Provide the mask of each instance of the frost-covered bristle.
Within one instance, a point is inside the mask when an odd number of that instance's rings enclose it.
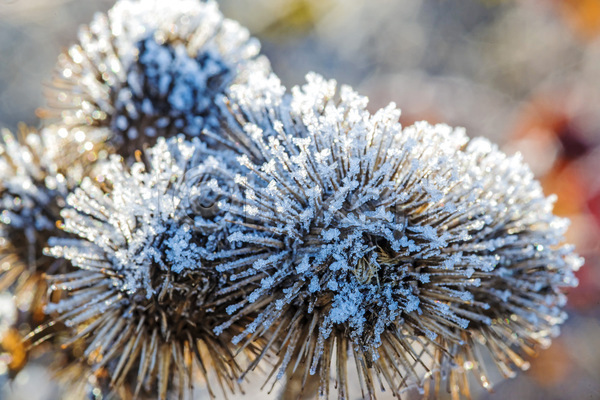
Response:
[[[71,237],[51,239],[46,253],[54,257],[68,259],[77,270],[67,274],[51,276],[52,290],[66,291],[69,296],[47,306],[46,311],[71,328],[85,349],[83,359],[98,376],[107,375],[113,390],[155,390],[156,397],[164,399],[170,391],[182,398],[190,392],[196,370],[207,376],[216,374],[221,384],[232,389],[236,386],[231,336],[243,329],[234,327],[220,339],[210,330],[218,318],[226,314],[218,308],[217,287],[228,277],[219,274],[209,262],[213,253],[221,250],[229,231],[225,222],[228,218],[227,205],[221,200],[233,191],[233,174],[227,171],[225,161],[215,159],[198,139],[187,141],[180,136],[167,140],[160,138],[155,146],[147,150],[139,162],[129,166],[117,155],[104,165],[95,182],[88,178],[67,198],[68,207],[60,213],[64,219],[62,227]],[[163,366],[157,370],[152,366],[155,362]],[[174,379],[183,386],[176,385]]]
[[[253,136],[265,137],[277,135],[282,129],[283,120],[289,128],[294,126],[288,119],[290,116],[288,111],[290,98],[278,77],[274,74],[265,75],[259,74],[251,74],[247,81],[241,84],[232,85],[229,89],[226,96],[220,96],[217,100],[217,105],[221,110],[222,125],[225,137],[238,152],[254,159],[264,160],[265,155],[261,153],[254,143],[257,139]],[[286,133],[294,135],[295,131]]]
[[[173,1],[159,0],[119,0],[107,15],[97,14],[91,24],[80,31],[79,42],[59,58],[54,81],[48,95],[49,107],[48,118],[60,120],[69,127],[84,129],[94,126],[109,127],[113,133],[110,142],[120,154],[128,157],[143,146],[154,143],[157,137],[173,136],[182,133],[188,136],[199,136],[204,129],[215,131],[219,124],[215,98],[232,84],[245,81],[251,73],[267,75],[270,69],[266,60],[258,55],[260,48],[259,42],[237,23],[222,16],[215,1],[177,0]]]
[[[493,358],[507,376],[513,367],[525,368],[525,354],[544,344],[564,319],[562,288],[577,285],[572,271],[582,263],[569,246],[561,246],[566,221],[552,215],[552,198],[545,198],[539,184],[518,157],[507,157],[485,139],[469,140],[463,130],[421,122],[403,130],[398,122],[399,111],[392,105],[371,115],[366,109],[367,99],[343,86],[336,95],[336,83],[310,73],[306,86],[292,89],[292,99],[272,105],[253,106],[255,91],[233,91],[228,100],[229,120],[238,122],[237,132],[246,132],[248,142],[238,162],[251,171],[235,180],[244,190],[244,200],[233,198],[230,212],[245,220],[229,240],[249,255],[232,258],[225,252],[219,270],[232,272],[232,279],[250,283],[251,293],[245,300],[228,308],[232,320],[218,328],[217,332],[251,310],[260,314],[236,340],[245,341],[248,335],[273,337],[269,344],[279,350],[278,378],[299,368],[321,377],[320,395],[328,393],[330,365],[336,358],[340,398],[346,398],[345,350],[352,351],[368,397],[375,397],[374,373],[398,395],[412,382],[420,385],[441,370],[463,358],[478,365],[482,360],[474,356],[470,345],[482,336]],[[337,345],[343,353],[330,354]],[[426,349],[425,357],[416,348]]]

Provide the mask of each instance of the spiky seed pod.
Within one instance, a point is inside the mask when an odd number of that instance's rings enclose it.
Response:
[[[215,293],[227,279],[227,275],[218,273],[209,260],[214,252],[220,250],[226,238],[226,209],[220,198],[233,191],[233,179],[224,168],[224,160],[208,156],[204,145],[197,140],[187,142],[178,137],[166,141],[161,137],[157,144],[146,152],[146,162],[138,162],[128,169],[116,155],[108,164],[96,183],[88,179],[66,200],[71,207],[63,210],[64,230],[79,238],[52,239],[48,254],[69,260],[78,270],[71,273],[49,277],[52,288],[68,292],[68,297],[47,307],[48,312],[58,314],[57,319],[75,330],[72,340],[84,340],[84,358],[100,380],[104,377],[110,388],[122,398],[136,397],[142,389],[163,400],[170,391],[181,398],[191,393],[196,375],[215,376],[222,386],[234,390],[237,386],[238,365],[232,361],[234,351],[230,338],[244,329],[235,325],[218,338],[212,330],[215,324],[227,316],[221,303],[227,303],[232,295],[216,297]]]
[[[270,339],[262,354],[276,349],[280,357],[274,370],[279,378],[291,373],[320,376],[319,396],[328,398],[331,368],[335,369],[339,398],[348,398],[348,361],[351,357],[358,371],[364,398],[375,398],[378,382],[398,395],[412,383],[422,388],[430,379],[437,391],[441,380],[448,377],[453,396],[469,393],[462,370],[473,369],[484,386],[489,387],[477,346],[483,345],[506,376],[515,368],[526,368],[524,357],[539,347],[544,347],[564,319],[562,288],[577,285],[572,273],[581,263],[571,247],[560,245],[567,222],[552,215],[553,197],[546,198],[528,168],[516,157],[509,158],[484,139],[469,140],[462,130],[422,123],[402,130],[398,122],[399,112],[393,105],[372,115],[366,110],[367,100],[344,86],[336,98],[336,83],[310,74],[306,86],[294,89],[290,107],[257,114],[242,105],[231,120],[260,122],[244,124],[240,129],[248,133],[255,157],[242,156],[239,161],[252,172],[236,179],[245,190],[243,202],[233,198],[231,212],[246,219],[241,230],[229,236],[240,252],[248,252],[218,266],[220,271],[235,272],[231,278],[245,277],[238,285],[258,285],[246,299],[228,308],[232,320],[217,328],[217,332],[250,311],[260,314],[235,341],[251,341],[263,335]],[[270,121],[269,134],[265,134],[266,114],[284,116]],[[231,97],[230,103],[244,104],[248,99]]]
[[[267,73],[270,69],[265,58],[258,56],[261,44],[237,23],[222,16],[215,1],[179,0],[119,0],[107,15],[98,14],[89,26],[81,29],[78,43],[59,57],[54,80],[49,88],[47,97],[49,106],[47,117],[60,120],[70,128],[109,127],[114,133],[110,141],[121,155],[128,157],[144,145],[150,145],[159,137],[166,137],[181,133],[191,136],[199,136],[204,129],[216,129],[218,125],[218,110],[214,105],[214,99],[232,83],[244,81],[249,73]]]
[[[66,191],[66,183],[63,176],[56,173],[55,166],[44,154],[44,143],[41,136],[25,126],[21,126],[18,134],[14,135],[7,130],[3,130],[0,142],[0,291],[8,290],[15,295],[15,305],[19,311],[13,325],[0,338],[0,347],[10,355],[7,366],[10,373],[15,374],[25,366],[27,359],[25,345],[20,343],[27,330],[26,326],[32,329],[44,320],[43,307],[45,303],[46,289],[43,273],[51,268],[54,260],[41,254],[48,237],[57,230],[55,225]],[[19,349],[25,355],[16,357],[14,349]]]
[[[43,144],[40,134],[21,125],[20,131],[15,135],[5,129],[0,140],[0,172],[1,228],[3,232],[3,244],[7,246],[19,246],[17,259],[29,266],[33,272],[38,261],[47,236],[43,235],[56,229],[55,222],[61,207],[65,205],[60,203],[60,197],[56,193],[66,194],[66,187],[64,177],[56,175],[53,164],[45,157]],[[14,274],[21,275],[22,269],[11,268],[10,275]],[[4,278],[11,282],[1,285],[4,287],[11,284],[15,279]],[[12,265],[17,263],[7,262]]]
[[[38,132],[23,125],[15,135],[4,129],[0,141],[0,291],[9,290],[15,294],[16,305],[20,311],[14,327],[1,339],[3,348],[13,346],[4,342],[16,342],[15,338],[40,324],[45,318],[43,307],[46,301],[46,286],[43,273],[61,270],[61,264],[41,253],[49,236],[61,234],[56,226],[68,189],[74,185],[92,162],[102,155],[97,145],[85,140],[85,135],[52,125]],[[13,374],[26,364],[24,358],[22,363],[10,362],[9,369]],[[102,135],[102,132],[90,131],[90,135]]]

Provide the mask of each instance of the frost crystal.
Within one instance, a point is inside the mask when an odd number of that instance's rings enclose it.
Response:
[[[562,288],[577,285],[572,271],[582,263],[569,246],[560,246],[567,222],[552,215],[553,197],[545,198],[539,184],[518,157],[507,157],[485,139],[469,140],[461,129],[423,123],[402,129],[398,122],[399,111],[392,105],[371,115],[366,109],[367,100],[344,85],[336,96],[336,83],[311,74],[306,85],[292,90],[292,100],[262,110],[243,90],[230,94],[230,120],[241,121],[237,131],[249,133],[246,155],[239,162],[251,171],[236,180],[245,191],[243,200],[232,198],[232,213],[245,220],[229,240],[247,254],[225,261],[218,267],[220,271],[233,271],[234,285],[246,285],[252,294],[227,310],[233,316],[225,326],[252,311],[260,314],[236,340],[265,336],[270,338],[263,350],[263,356],[272,348],[279,350],[278,377],[299,371],[305,382],[308,374],[320,375],[320,396],[328,396],[331,362],[336,359],[340,398],[347,398],[346,364],[348,353],[352,352],[366,397],[375,397],[375,375],[397,395],[412,382],[424,386],[429,378],[435,383],[466,361],[479,366],[482,360],[473,351],[476,342],[483,342],[502,371],[509,376],[513,367],[526,368],[524,357],[533,348],[544,346],[564,318]],[[486,374],[476,367],[479,380],[487,386]],[[458,396],[459,383],[452,388]]]
[[[136,392],[155,387],[159,398],[165,399],[170,389],[182,397],[193,381],[193,371],[197,368],[207,376],[206,363],[213,368],[222,383],[230,386],[235,369],[227,333],[218,339],[212,332],[214,321],[220,313],[215,292],[226,275],[220,275],[208,260],[226,236],[226,206],[219,200],[234,189],[227,184],[233,181],[220,161],[215,160],[198,140],[188,142],[179,137],[167,141],[162,137],[155,146],[146,152],[145,162],[140,161],[127,168],[119,157],[113,156],[94,183],[88,178],[67,198],[68,208],[63,209],[64,230],[79,237],[51,238],[47,255],[68,259],[77,270],[71,273],[51,276],[52,290],[65,290],[70,296],[47,306],[47,313],[58,314],[57,320],[76,330],[76,337],[83,340],[85,357],[95,373],[107,368],[111,387],[116,391],[125,387]],[[133,382],[124,378],[135,370],[139,371]],[[175,375],[180,387],[171,382]]]
[[[189,136],[199,136],[204,129],[214,130],[219,126],[218,109],[215,105],[215,98],[231,84],[244,81],[250,73],[260,74],[269,72],[268,62],[258,55],[260,46],[257,40],[250,37],[248,31],[237,23],[223,17],[214,1],[202,2],[195,0],[119,0],[107,15],[97,14],[90,26],[80,29],[79,42],[59,58],[54,82],[48,97],[50,110],[61,111],[60,117],[67,126],[84,129],[90,126],[110,127],[113,133],[111,141],[121,155],[129,156],[144,143],[151,143],[158,137],[165,137],[183,133]]]

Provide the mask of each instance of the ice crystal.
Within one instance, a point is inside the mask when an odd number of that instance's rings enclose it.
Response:
[[[48,95],[50,110],[49,117],[59,118],[69,127],[87,128],[91,126],[110,127],[113,133],[111,141],[121,155],[129,156],[143,144],[150,144],[161,136],[166,137],[181,133],[196,137],[205,129],[214,130],[219,124],[214,98],[233,83],[243,81],[252,70],[256,73],[269,71],[268,62],[258,55],[260,46],[257,40],[250,37],[248,31],[237,23],[222,16],[215,1],[179,0],[172,1],[158,0],[119,0],[107,15],[98,14],[89,26],[80,30],[79,43],[60,56],[53,84]]]
[[[220,310],[215,292],[227,275],[220,274],[210,263],[211,254],[219,249],[226,236],[227,207],[220,199],[232,191],[233,176],[229,176],[223,162],[214,158],[197,139],[189,143],[178,136],[167,141],[163,138],[145,154],[145,158],[128,167],[116,155],[104,166],[95,183],[88,178],[66,199],[69,206],[60,213],[64,219],[63,229],[74,237],[51,239],[48,255],[69,260],[77,270],[71,273],[51,276],[52,290],[65,290],[70,296],[47,306],[47,312],[57,314],[57,320],[76,330],[75,337],[84,341],[84,357],[98,376],[107,374],[112,390],[152,390],[162,400],[170,390],[182,397],[191,389],[196,369],[206,375],[216,373],[222,385],[234,388],[236,367],[227,335],[218,338],[211,332],[216,319],[225,312]]]
[[[239,123],[237,132],[247,132],[247,151],[238,160],[251,171],[235,180],[245,191],[243,201],[232,197],[232,213],[245,220],[229,239],[238,248],[238,256],[218,266],[220,272],[232,272],[232,286],[246,286],[251,293],[247,298],[227,308],[232,320],[216,328],[217,333],[251,311],[260,313],[235,340],[244,342],[262,336],[270,338],[261,355],[273,348],[279,352],[278,377],[300,372],[305,383],[309,375],[320,375],[320,396],[328,396],[331,364],[335,359],[339,398],[347,398],[346,363],[350,352],[357,366],[364,397],[375,397],[376,381],[386,382],[395,395],[403,391],[411,382],[426,386],[430,377],[434,387],[449,374],[454,395],[467,391],[462,364],[470,361],[484,386],[489,385],[474,346],[482,341],[503,373],[511,376],[513,367],[526,368],[525,354],[547,343],[565,317],[563,288],[577,285],[572,271],[582,263],[570,246],[560,245],[567,222],[552,215],[553,198],[544,196],[540,186],[518,156],[507,157],[485,139],[468,139],[463,130],[422,122],[403,130],[398,122],[399,111],[392,105],[371,115],[366,109],[367,100],[344,85],[336,96],[336,83],[311,73],[305,86],[293,89],[291,101],[268,105],[253,101],[259,91],[230,93],[230,120]]]

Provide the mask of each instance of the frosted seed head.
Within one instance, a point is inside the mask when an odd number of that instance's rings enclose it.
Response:
[[[498,361],[513,359],[513,352],[523,358],[528,349],[517,344],[513,336],[536,347],[562,319],[541,317],[553,315],[564,299],[561,289],[575,284],[573,273],[579,263],[559,246],[564,231],[555,229],[560,220],[553,215],[537,181],[519,159],[508,158],[486,139],[467,139],[464,130],[420,122],[403,130],[397,122],[399,112],[390,107],[372,116],[366,109],[366,100],[345,86],[336,97],[336,83],[310,73],[305,86],[293,88],[288,108],[268,109],[241,107],[247,114],[237,113],[235,101],[229,108],[245,130],[259,124],[263,134],[251,136],[242,163],[250,171],[243,178],[245,196],[238,207],[248,220],[236,238],[236,246],[250,254],[235,265],[257,265],[263,260],[273,260],[254,270],[269,276],[252,295],[252,304],[264,304],[259,317],[277,324],[295,321],[294,332],[281,345],[280,355],[301,344],[290,337],[301,337],[316,344],[313,353],[301,356],[315,374],[319,361],[333,358],[320,352],[345,340],[367,364],[397,362],[388,359],[394,350],[383,344],[398,340],[407,352],[416,340],[435,354],[439,345],[451,352],[442,357],[467,357],[475,339],[513,343],[509,349],[489,343],[488,348]],[[436,364],[434,356],[430,368],[449,373],[446,364]],[[422,384],[424,377],[407,371],[409,378]],[[512,321],[527,328],[514,330]],[[509,370],[514,366],[508,361],[501,368]],[[263,132],[276,132],[266,139]],[[242,97],[240,103],[251,103]]]
[[[229,191],[226,186],[234,174],[227,171],[225,160],[217,161],[205,152],[206,148],[199,140],[188,141],[177,137],[167,140],[159,138],[156,145],[146,151],[141,161],[129,167],[117,155],[103,165],[101,185],[87,178],[67,199],[68,207],[63,211],[64,229],[71,237],[53,239],[47,254],[70,261],[75,270],[67,274],[50,277],[54,288],[63,288],[68,295],[46,309],[48,313],[57,314],[75,331],[96,323],[100,329],[90,331],[80,339],[87,353],[94,352],[98,357],[85,356],[92,368],[98,368],[108,360],[107,373],[114,380],[124,378],[120,385],[131,386],[128,390],[146,380],[183,379],[201,364],[220,365],[213,372],[222,378],[235,375],[236,363],[221,364],[221,357],[231,358],[231,330],[223,329],[223,338],[217,338],[208,327],[215,325],[226,313],[225,306],[217,307],[217,293],[229,275],[219,273],[210,260],[214,253],[220,251],[229,233],[224,221],[227,211],[209,202]],[[134,343],[140,343],[151,353],[137,353],[126,369],[116,368]],[[166,364],[166,369],[144,370],[137,376],[132,371],[151,359]],[[216,343],[224,354],[204,353],[202,342]],[[180,364],[171,366],[171,357],[180,358],[190,356],[194,363],[186,363],[184,373]],[[176,385],[169,385],[170,390],[183,395]],[[104,329],[113,329],[118,335],[108,335]],[[232,303],[238,299],[228,296]]]
[[[49,118],[61,119],[69,128],[76,127],[86,130],[91,126],[111,128],[109,142],[119,154],[129,157],[144,144],[152,144],[158,136],[173,136],[182,133],[190,137],[199,137],[204,130],[218,131],[220,117],[215,101],[230,85],[246,81],[252,75],[269,75],[270,68],[265,58],[259,55],[260,45],[243,26],[222,16],[215,1],[201,2],[190,0],[164,1],[119,0],[107,15],[97,14],[89,26],[80,28],[79,42],[59,58],[56,68],[55,85],[48,92]],[[219,142],[203,135],[206,141],[216,146]]]

